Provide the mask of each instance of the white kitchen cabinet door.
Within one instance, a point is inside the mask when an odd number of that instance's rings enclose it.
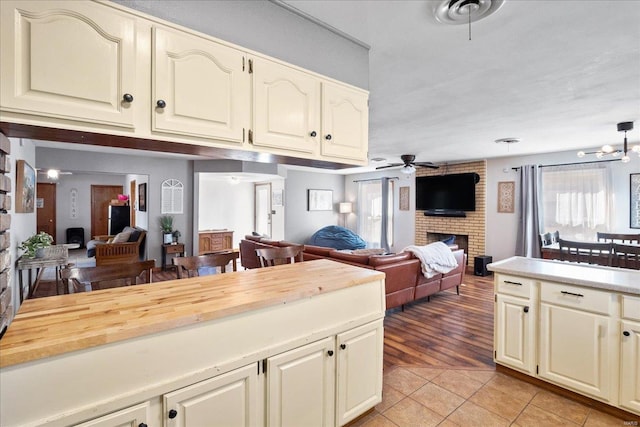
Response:
[[[557,384],[600,399],[610,400],[610,371],[618,369],[617,363],[609,357],[609,346],[613,344],[609,336],[609,321],[607,317],[588,312],[542,302],[540,316],[541,321],[539,359],[539,376]]]
[[[258,384],[258,364],[254,363],[244,367],[183,388],[164,395],[164,412],[163,417],[166,427],[243,427],[261,425],[263,420],[258,413],[259,399],[263,399],[263,393]]]
[[[322,121],[321,154],[328,157],[366,161],[368,148],[368,94],[346,87],[324,82],[322,93]]]
[[[495,331],[494,335],[495,361],[500,364],[531,374],[535,374],[535,353],[536,349],[535,342],[535,308],[528,299],[514,297],[497,294],[496,303]]]
[[[283,65],[263,59],[256,59],[253,64],[253,76],[254,127],[253,144],[257,147],[267,147],[307,153],[317,153],[317,142],[320,137],[320,80],[316,77]]]
[[[153,26],[153,74],[152,121],[153,131],[224,140],[242,144],[244,134],[250,124],[250,77],[248,71],[248,61],[243,52],[197,36],[166,28]]]
[[[312,427],[333,426],[335,418],[335,337],[330,337],[267,359],[267,426],[297,427],[301,426]]]
[[[148,401],[140,404],[85,422],[77,425],[74,427],[147,427],[150,418],[149,414],[150,406]]]
[[[640,414],[640,323],[636,322],[624,321],[620,323],[622,328],[621,337],[621,360],[620,379],[621,383],[620,390],[620,406]]]
[[[383,343],[383,326],[382,321],[377,321],[358,328],[353,329],[337,336],[337,398],[336,425],[342,426],[382,401]]]
[[[0,104],[3,110],[7,111],[131,128],[134,122],[134,105],[138,100],[135,86],[136,82],[135,42],[136,30],[135,18],[128,14],[94,2],[62,1],[53,2],[39,1],[1,1],[1,41],[2,59],[1,63]]]

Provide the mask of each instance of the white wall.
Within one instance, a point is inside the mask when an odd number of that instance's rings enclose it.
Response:
[[[130,199],[130,203],[135,212],[136,226],[148,230],[149,228],[149,211],[140,211],[138,206],[139,186],[141,184],[146,183],[148,189],[148,184],[149,178],[147,175],[127,174],[126,179],[125,190],[125,194],[129,195]],[[131,200],[130,187],[132,181],[135,181],[136,189],[136,200]]]
[[[510,168],[528,164],[548,165],[564,163],[574,163],[580,161],[577,157],[575,151],[568,151],[541,155],[521,156],[487,160],[487,169],[486,254],[492,256],[494,262],[514,255],[517,230],[517,208],[519,199],[516,193],[516,212],[512,214],[497,213],[497,186],[499,181],[515,181],[517,190],[517,173]],[[613,184],[615,191],[615,204],[612,231],[623,233],[638,233],[640,230],[629,228],[629,173],[640,173],[640,158],[632,154],[632,161],[626,164],[619,162],[610,163],[613,173]]]

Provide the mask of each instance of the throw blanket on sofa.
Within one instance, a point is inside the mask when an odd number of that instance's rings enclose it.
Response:
[[[404,251],[410,251],[421,261],[422,271],[425,277],[430,278],[439,273],[445,274],[456,268],[458,265],[454,255],[450,248],[445,244],[441,242],[437,242],[422,246],[411,245],[405,248]]]

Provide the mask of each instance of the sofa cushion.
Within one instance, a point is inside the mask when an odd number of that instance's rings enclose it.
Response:
[[[336,250],[332,250],[329,254],[330,257],[333,258],[350,262],[351,263],[366,265],[368,264],[369,256],[365,254],[363,255],[358,255],[340,251]]]
[[[127,232],[123,231],[114,236],[112,240],[111,238],[109,243],[124,243],[128,242],[131,234],[131,232]]]

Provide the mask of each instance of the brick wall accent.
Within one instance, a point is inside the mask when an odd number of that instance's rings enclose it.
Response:
[[[474,256],[485,255],[486,203],[486,172],[487,166],[486,161],[477,161],[446,166],[446,174],[475,172],[481,177],[475,188],[476,194],[476,211],[466,212],[466,217],[442,217],[424,216],[424,211],[416,210],[416,226],[415,239],[416,245],[427,245],[427,232],[435,233],[468,235],[468,264],[473,265]],[[424,168],[417,168],[416,177],[432,175],[438,175],[443,173],[443,167],[436,170]]]

